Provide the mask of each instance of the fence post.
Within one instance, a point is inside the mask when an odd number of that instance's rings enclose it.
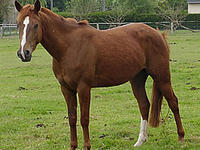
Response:
[[[3,26],[1,26],[0,29],[0,37],[3,38]]]
[[[11,28],[9,24],[9,31],[10,37],[12,35],[11,32]]]
[[[15,28],[16,34],[17,36],[18,29],[19,28]]]
[[[97,28],[99,31],[99,24],[97,22]]]
[[[171,31],[172,35],[174,31],[174,25],[172,21],[171,23]]]

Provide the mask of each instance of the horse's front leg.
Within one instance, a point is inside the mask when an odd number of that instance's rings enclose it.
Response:
[[[81,117],[81,125],[83,130],[84,140],[84,150],[90,150],[91,146],[90,144],[89,131],[88,127],[89,125],[89,119],[90,103],[90,92],[91,88],[85,84],[83,83],[81,84],[79,84],[78,89],[77,88],[80,103]]]
[[[67,103],[68,111],[69,122],[70,128],[70,150],[74,150],[76,149],[78,145],[77,138],[77,131],[76,127],[77,117],[77,101],[76,92],[72,91],[67,88],[66,88],[63,86],[61,86],[61,89]]]

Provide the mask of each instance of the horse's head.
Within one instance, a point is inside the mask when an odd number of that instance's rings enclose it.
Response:
[[[15,1],[15,6],[16,8],[19,12],[17,20],[17,22],[19,29],[20,47],[20,48],[17,52],[18,57],[24,62],[28,62],[30,61],[32,56],[32,52],[36,49],[37,44],[41,42],[42,38],[42,26],[40,21],[39,12],[41,8],[41,5],[39,0],[36,0],[36,1],[34,5],[27,5],[23,6],[17,1]]]

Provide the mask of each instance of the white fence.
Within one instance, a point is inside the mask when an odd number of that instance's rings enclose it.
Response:
[[[0,24],[0,37],[6,36],[17,35],[18,35],[18,31],[17,24]]]
[[[0,37],[7,36],[18,35],[18,31],[17,24],[0,24]],[[171,30],[172,33],[173,31],[173,23],[167,22],[142,22],[155,28],[157,28],[167,30]],[[126,23],[91,23],[89,24],[96,28],[102,30],[112,28],[114,27],[128,24],[128,22]],[[180,23],[187,27],[188,26],[192,27],[192,29],[195,29],[200,30],[200,22],[198,21],[184,21]],[[181,29],[180,27],[179,29]]]
[[[174,30],[175,27],[176,29],[176,24],[175,24],[171,22],[141,22],[144,23],[154,28],[157,28],[161,30],[170,30],[172,34]],[[179,23],[183,26],[177,28],[178,30],[183,29],[189,29],[196,30],[200,30],[200,21],[182,21]],[[90,25],[91,25],[98,29],[102,30],[115,27],[118,26],[129,24],[130,23],[90,23]]]

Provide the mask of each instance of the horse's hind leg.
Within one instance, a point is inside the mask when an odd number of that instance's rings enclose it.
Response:
[[[179,112],[178,101],[177,97],[175,95],[171,85],[171,82],[160,81],[159,83],[158,81],[158,86],[160,89],[160,90],[166,99],[170,108],[172,111],[174,115],[177,127],[178,137],[179,137],[178,139],[179,141],[183,141],[184,139],[184,130],[182,125],[180,116]]]
[[[141,114],[141,126],[138,140],[137,141],[134,146],[139,146],[143,144],[147,139],[148,138],[147,131],[148,120],[149,108],[150,106],[149,101],[146,94],[145,87],[145,83],[148,76],[147,72],[144,70],[138,74],[130,81],[132,88],[134,94],[136,98],[139,105],[139,107]]]
[[[163,67],[155,66],[154,65],[154,69],[149,69],[149,71],[154,81],[154,83],[157,88],[165,98],[167,100],[168,104],[174,115],[177,127],[178,137],[179,135],[179,141],[183,141],[184,139],[184,130],[182,125],[180,116],[179,112],[178,103],[177,97],[175,95],[171,85],[170,73],[169,69],[169,65],[166,63],[162,64],[156,63]],[[168,61],[169,60],[165,61],[168,62]]]

